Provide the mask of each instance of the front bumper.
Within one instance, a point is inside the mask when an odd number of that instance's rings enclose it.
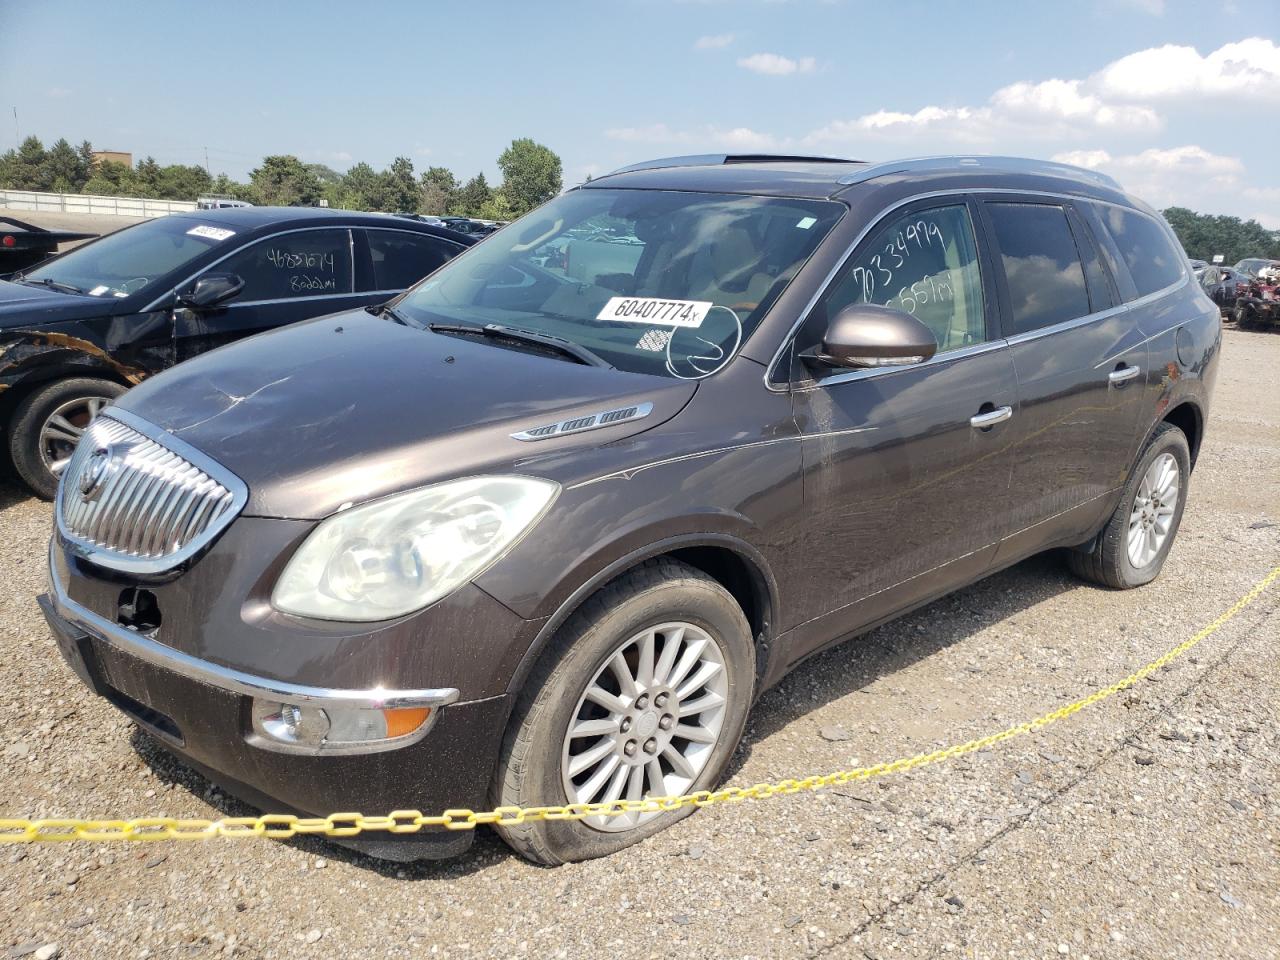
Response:
[[[350,811],[382,815],[396,809],[416,809],[431,814],[455,807],[483,808],[498,755],[507,708],[504,695],[459,704],[457,689],[369,690],[308,687],[257,676],[195,657],[112,622],[70,598],[54,569],[49,594],[38,599],[63,658],[90,689],[109,700],[170,751],[229,792],[261,810],[317,816]],[[394,750],[376,753],[297,755],[268,751],[247,741],[253,696],[322,705],[371,706],[432,706],[430,733]],[[343,843],[379,857],[402,860],[455,855],[471,844],[472,832],[425,831],[418,834],[348,838]]]

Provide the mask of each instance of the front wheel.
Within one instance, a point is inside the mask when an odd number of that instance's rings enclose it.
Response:
[[[50,501],[55,495],[60,475],[65,468],[78,441],[90,422],[100,411],[125,392],[125,387],[115,382],[98,378],[80,377],[55,381],[36,389],[19,404],[14,413],[9,438],[11,456],[17,473],[37,496]]]
[[[644,564],[594,595],[565,625],[530,680],[508,728],[493,799],[498,807],[595,803],[680,795],[715,786],[740,739],[754,685],[754,650],[750,628],[737,602],[720,584],[685,564],[665,559]],[[659,831],[692,812],[692,806],[677,810],[590,817],[580,821],[536,822],[497,829],[519,854],[537,863],[552,865],[611,854]]]
[[[1186,437],[1178,427],[1168,423],[1160,423],[1131,472],[1118,506],[1088,550],[1075,549],[1067,554],[1072,571],[1086,580],[1117,589],[1128,589],[1146,584],[1157,578],[1176,537],[1187,496],[1190,471],[1190,453]]]
[[[1233,311],[1233,316],[1238,328],[1243,329],[1248,329],[1253,326],[1253,311],[1246,305],[1238,304]]]

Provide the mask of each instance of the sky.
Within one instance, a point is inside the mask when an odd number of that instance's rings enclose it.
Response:
[[[1280,19],[1276,0],[1235,0],[1209,4],[1162,0],[864,2],[860,0],[470,0],[466,2],[225,0],[212,4],[167,0],[0,0],[0,152],[29,134],[153,156],[162,163],[197,163],[243,180],[264,154],[288,153],[344,171],[359,160],[380,168],[402,155],[418,168],[444,164],[464,179],[480,171],[497,180],[496,157],[513,138],[527,136],[552,147],[564,160],[566,186],[641,159],[702,152],[783,152],[879,159],[946,153],[1019,155],[1063,160],[1105,170],[1149,203],[1243,216],[1280,230]]]

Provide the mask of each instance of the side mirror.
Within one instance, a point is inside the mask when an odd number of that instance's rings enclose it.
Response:
[[[855,304],[843,308],[830,320],[822,341],[811,355],[812,359],[826,366],[856,368],[869,368],[920,363],[933,356],[939,346],[932,330],[917,318],[901,310],[870,304]]]
[[[198,278],[186,290],[179,293],[178,299],[181,304],[193,308],[210,308],[223,303],[240,293],[244,286],[244,280],[235,274],[223,273],[209,273]]]

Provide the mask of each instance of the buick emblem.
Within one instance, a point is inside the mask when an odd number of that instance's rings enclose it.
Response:
[[[110,447],[100,447],[87,460],[79,479],[79,488],[82,498],[86,501],[91,501],[101,493],[117,463],[115,451]]]

